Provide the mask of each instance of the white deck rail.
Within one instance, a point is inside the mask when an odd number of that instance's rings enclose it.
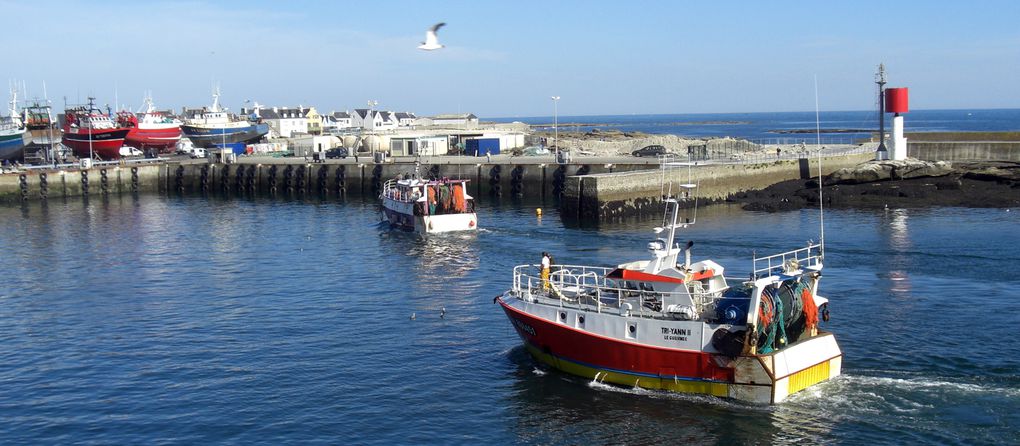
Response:
[[[806,268],[815,269],[821,269],[823,260],[822,244],[809,244],[807,247],[764,257],[759,257],[755,256],[753,259],[753,273],[755,278],[772,275],[779,275]]]

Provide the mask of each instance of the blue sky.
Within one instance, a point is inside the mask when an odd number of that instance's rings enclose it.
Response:
[[[912,109],[1020,108],[1020,1],[959,2],[939,1],[832,2],[540,1],[267,1],[0,1],[5,35],[3,75],[27,85],[29,96],[41,96],[45,80],[49,97],[58,105],[94,94],[101,104],[119,102],[135,108],[149,89],[159,107],[207,106],[213,83],[220,83],[223,103],[237,110],[247,99],[271,106],[312,105],[323,111],[363,108],[368,100],[378,100],[378,108],[421,114],[471,112],[483,117],[544,116],[554,113],[550,96],[559,95],[559,116],[618,114],[813,111],[816,75],[821,110],[863,110],[875,107],[874,73],[879,62],[885,62],[890,86],[909,86]],[[416,50],[426,28],[441,20],[448,24],[438,34],[446,48],[433,52]]]

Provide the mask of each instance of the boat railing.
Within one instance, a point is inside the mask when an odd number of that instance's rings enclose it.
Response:
[[[701,287],[689,288],[687,292],[663,292],[631,286],[624,286],[627,282],[605,277],[613,268],[572,265],[554,265],[551,269],[548,280],[548,288],[541,277],[541,265],[518,265],[514,269],[513,291],[519,296],[526,298],[535,298],[542,296],[557,300],[560,307],[570,307],[599,312],[610,311],[618,313],[643,317],[662,317],[667,314],[663,302],[675,302],[677,297],[689,296],[696,306],[695,311],[699,315],[714,309],[716,301],[722,298],[722,291],[707,292]]]
[[[790,274],[805,268],[814,269],[821,269],[823,260],[822,244],[809,244],[807,247],[799,249],[762,257],[753,256],[753,273],[754,277],[762,277],[771,275]]]

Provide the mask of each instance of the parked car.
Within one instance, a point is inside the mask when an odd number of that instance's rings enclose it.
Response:
[[[206,149],[204,148],[196,147],[192,149],[191,150],[189,154],[191,158],[195,159],[200,158],[204,158],[207,156]]]
[[[120,156],[125,157],[133,157],[142,156],[143,152],[137,148],[129,146],[122,146],[119,150]]]
[[[644,147],[640,149],[634,150],[631,154],[636,157],[651,156],[657,156],[667,154],[668,152],[664,146],[658,145],[650,145]]]
[[[523,149],[522,155],[527,156],[532,156],[547,155],[551,153],[548,149],[540,146],[530,146]]]
[[[325,151],[325,156],[327,159],[346,158],[349,153],[347,148],[343,147],[335,147]]]

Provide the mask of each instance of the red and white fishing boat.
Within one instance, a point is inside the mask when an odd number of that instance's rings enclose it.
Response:
[[[687,181],[664,181],[663,193],[667,207],[662,226],[655,228],[657,238],[647,246],[652,258],[611,267],[554,265],[544,279],[539,265],[521,265],[514,268],[512,288],[496,297],[532,357],[554,368],[600,382],[643,388],[712,395],[765,404],[778,403],[794,393],[840,374],[842,354],[833,334],[819,329],[819,317],[828,321],[827,300],[818,294],[824,242],[776,255],[752,258],[751,280],[729,284],[722,266],[711,260],[691,261],[691,241],[682,249],[675,241],[677,231],[696,223],[682,214],[696,215],[688,203],[697,185],[690,182],[690,166]],[[663,163],[676,166],[689,163]]]
[[[137,147],[143,151],[150,148],[154,148],[161,153],[173,153],[177,143],[181,140],[181,121],[158,110],[154,107],[151,97],[146,96],[145,101],[146,111],[137,114],[127,111],[117,112],[117,125],[131,129],[126,137],[126,143],[131,146]]]
[[[474,199],[467,192],[467,184],[469,180],[445,178],[430,180],[420,178],[415,174],[412,178],[387,180],[383,185],[380,195],[382,211],[382,219],[393,227],[408,231],[414,231],[422,234],[473,230],[477,230],[477,216],[474,210]]]
[[[130,129],[116,124],[108,115],[97,108],[94,103],[94,98],[89,97],[87,105],[70,108],[65,110],[62,143],[71,148],[75,155],[80,158],[97,157],[108,160],[121,158],[120,150]]]

